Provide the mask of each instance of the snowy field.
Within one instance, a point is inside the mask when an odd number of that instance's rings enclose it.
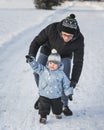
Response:
[[[75,2],[66,2],[61,5],[63,6],[55,7],[54,6],[53,10],[39,10],[35,9],[32,0],[0,0],[0,130],[64,130],[104,130],[104,68],[104,2],[82,2],[84,3],[73,1]],[[85,51],[84,64],[83,71],[76,89],[74,93],[74,99],[71,103],[69,100],[69,105],[74,114],[74,115],[70,117],[61,116],[64,117],[60,120],[55,119],[52,113],[48,116],[48,120],[47,125],[40,125],[38,112],[33,108],[34,103],[38,97],[38,90],[35,84],[33,75],[30,67],[25,61],[25,56],[28,52],[29,46],[34,37],[46,26],[50,23],[61,20],[71,13],[75,13],[81,30],[85,37]]]

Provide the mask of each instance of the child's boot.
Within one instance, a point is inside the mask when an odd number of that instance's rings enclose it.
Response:
[[[46,124],[46,118],[40,118],[39,122],[42,124]]]
[[[45,115],[41,115],[40,118],[39,122],[42,124],[46,124],[47,116]]]
[[[60,115],[55,115],[56,119],[62,119],[62,116]]]

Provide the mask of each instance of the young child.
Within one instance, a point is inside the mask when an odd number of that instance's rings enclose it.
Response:
[[[28,62],[34,71],[35,73],[39,74],[39,79],[40,77],[39,84],[39,96],[40,94],[39,101],[39,105],[40,123],[46,124],[47,115],[49,115],[50,111],[51,108],[53,113],[57,119],[61,119],[62,117],[61,115],[62,111],[62,105],[63,105],[61,101],[62,92],[64,91],[66,95],[67,96],[68,96],[70,100],[72,100],[73,90],[73,88],[72,87],[68,87],[70,86],[70,82],[69,80],[63,71],[63,65],[61,63],[61,58],[60,56],[55,49],[52,49],[51,53],[48,58],[47,64],[48,65],[44,66],[36,61],[34,58],[34,57],[27,55],[26,58]]]

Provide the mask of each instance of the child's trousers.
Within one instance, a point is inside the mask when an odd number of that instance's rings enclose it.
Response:
[[[62,105],[63,105],[61,100],[61,96],[60,98],[52,99],[47,98],[42,96],[40,96],[39,99],[39,114],[45,116],[50,114],[50,110],[52,110],[52,113],[58,115],[60,115],[62,112]]]

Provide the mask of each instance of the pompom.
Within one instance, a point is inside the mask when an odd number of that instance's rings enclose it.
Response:
[[[75,14],[70,14],[70,17],[74,19],[75,19],[76,15],[75,17]]]
[[[52,49],[51,52],[52,54],[56,54],[57,52],[57,50],[56,49]]]

